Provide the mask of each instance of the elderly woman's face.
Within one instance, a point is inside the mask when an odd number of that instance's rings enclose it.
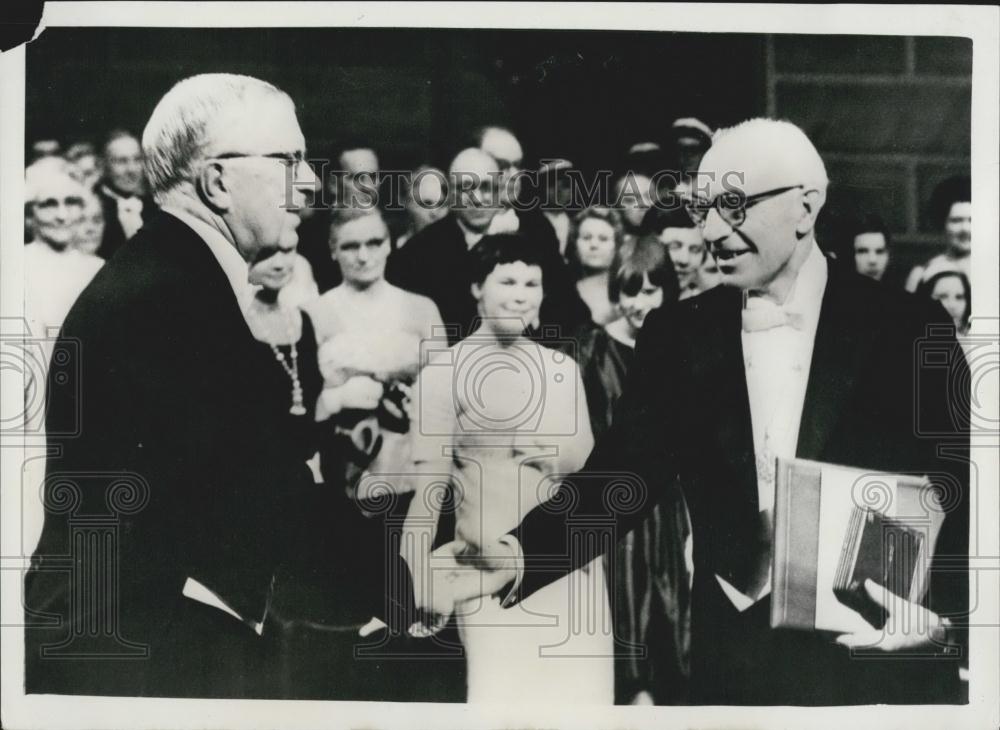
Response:
[[[103,210],[100,202],[94,194],[88,194],[85,198],[85,202],[82,214],[76,226],[76,234],[74,242],[75,247],[83,253],[94,254],[100,246],[103,236],[105,225]]]
[[[73,242],[77,226],[84,209],[84,189],[67,174],[57,174],[53,173],[39,188],[31,205],[31,216],[32,230],[36,239],[58,249],[62,249]]]

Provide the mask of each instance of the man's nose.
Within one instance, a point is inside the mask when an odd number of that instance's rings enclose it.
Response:
[[[719,244],[730,236],[733,230],[731,226],[724,220],[720,216],[714,208],[708,211],[702,230],[704,239],[710,246]]]
[[[310,190],[315,191],[320,191],[320,181],[313,168],[308,162],[302,161],[297,164],[295,172],[295,187],[300,191]]]

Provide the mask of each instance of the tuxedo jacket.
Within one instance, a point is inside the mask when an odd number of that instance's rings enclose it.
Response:
[[[550,504],[534,509],[514,532],[525,552],[526,568],[520,590],[524,596],[591,558],[602,544],[579,536],[592,525],[611,525],[613,539],[631,529],[678,477],[690,509],[694,546],[694,577],[692,615],[692,690],[695,702],[742,704],[821,704],[958,701],[956,657],[904,661],[894,658],[860,660],[822,634],[770,629],[768,598],[740,614],[722,592],[714,576],[736,574],[768,544],[761,539],[754,446],[741,340],[741,292],[721,287],[650,313],[640,334],[634,364],[610,429],[597,444],[583,471],[568,478]],[[927,597],[932,609],[961,621],[967,605],[968,503],[968,417],[960,405],[967,402],[968,368],[941,306],[891,289],[831,265],[822,303],[797,444],[797,457],[875,470],[929,474],[951,494]]]
[[[201,634],[185,642],[184,622],[194,602],[181,595],[188,577],[200,582],[249,623],[265,621],[274,572],[293,555],[311,554],[325,564],[325,585],[332,608],[352,599],[358,571],[379,571],[366,580],[408,580],[408,572],[396,562],[396,552],[378,544],[360,544],[353,520],[360,515],[337,490],[314,484],[291,428],[286,428],[291,386],[274,387],[274,358],[251,334],[229,282],[206,243],[178,218],[160,212],[107,264],[80,297],[66,319],[53,359],[64,364],[50,374],[47,428],[51,453],[46,466],[44,528],[25,582],[27,691],[127,695],[161,692],[142,680],[170,656],[175,674],[215,661]],[[191,687],[192,696],[226,696],[225,688]],[[393,620],[386,605],[371,605],[367,613]],[[134,647],[145,647],[146,659],[129,662]],[[169,653],[158,643],[168,632],[173,639]],[[244,626],[212,608],[230,626]],[[411,599],[407,582],[399,595]]]
[[[412,236],[404,247],[395,251],[390,257],[386,277],[397,286],[428,297],[435,301],[448,332],[449,344],[453,344],[473,332],[478,315],[476,302],[471,293],[473,274],[472,258],[462,230],[452,213]],[[541,253],[545,296],[540,312],[541,330],[528,334],[548,342],[569,337],[590,319],[589,311],[577,292],[567,267],[558,252],[558,245],[550,224],[538,213],[541,220],[529,214],[520,214],[522,222],[519,232],[537,245]]]
[[[93,190],[101,203],[104,216],[104,231],[101,244],[96,254],[107,260],[120,248],[127,242],[124,230],[119,219],[116,199],[106,194],[102,188],[104,183],[99,182]],[[143,207],[141,216],[144,223],[149,222],[157,212],[158,208],[152,198],[148,196],[142,197]]]

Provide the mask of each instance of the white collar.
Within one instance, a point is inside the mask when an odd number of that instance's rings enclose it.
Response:
[[[101,190],[109,197],[119,202],[123,201],[138,200],[141,202],[141,197],[137,195],[123,195],[114,190],[108,185],[105,183],[101,183]]]
[[[174,216],[193,229],[206,244],[220,265],[230,284],[241,310],[245,313],[254,293],[254,289],[249,282],[249,267],[236,248],[223,234],[205,222],[185,211],[172,206],[166,206],[161,209]]]
[[[828,278],[828,267],[826,259],[817,243],[813,241],[810,251],[797,274],[787,298],[782,307],[788,311],[800,313],[810,325],[810,329],[814,329],[818,320]]]

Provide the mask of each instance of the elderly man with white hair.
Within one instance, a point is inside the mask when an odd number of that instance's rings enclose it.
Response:
[[[44,158],[28,167],[25,172],[27,224],[33,241],[24,248],[25,264],[25,305],[34,335],[44,337],[58,330],[74,302],[104,263],[101,258],[79,251],[74,244],[78,227],[84,214],[85,204],[92,194],[72,177],[68,165],[59,158]]]
[[[968,368],[953,334],[942,309],[826,262],[813,234],[829,183],[823,163],[806,134],[789,122],[756,118],[717,133],[701,164],[690,210],[719,266],[723,286],[649,314],[638,338],[635,362],[611,427],[580,472],[569,477],[553,500],[567,509],[535,509],[505,540],[483,549],[483,584],[454,585],[457,596],[514,585],[507,602],[517,601],[593,558],[604,543],[580,531],[604,517],[615,528],[608,536],[625,535],[677,479],[689,504],[694,546],[690,703],[801,705],[965,702],[959,677],[962,637],[949,620],[960,622],[968,607],[968,435],[950,383],[968,384]],[[771,627],[771,556],[776,457],[795,457],[877,471],[928,474],[951,494],[933,563],[928,598],[920,605],[889,594],[871,580],[863,587],[873,603],[887,608],[895,630],[836,634]],[[943,353],[949,368],[922,368],[928,352]],[[613,499],[623,483],[631,485],[630,499]]]
[[[252,336],[244,312],[252,296],[247,267],[280,251],[294,251],[304,188],[316,186],[316,176],[304,161],[305,143],[291,98],[271,84],[245,76],[209,73],[180,81],[157,104],[142,136],[147,176],[162,209],[107,263],[67,316],[54,358],[78,353],[72,367],[80,376],[74,387],[50,381],[47,429],[51,446],[44,493],[46,513],[42,536],[26,579],[26,691],[35,693],[141,696],[261,697],[273,695],[279,674],[269,660],[268,646],[275,633],[268,614],[275,573],[293,552],[330,555],[330,606],[352,590],[336,560],[351,555],[352,565],[381,581],[386,570],[382,547],[355,543],[349,507],[314,484],[291,433],[279,428],[295,404],[296,357],[275,360]],[[279,367],[288,374],[288,388],[270,389]],[[407,579],[406,568],[396,567],[392,580]],[[384,604],[370,610],[392,621]]]

